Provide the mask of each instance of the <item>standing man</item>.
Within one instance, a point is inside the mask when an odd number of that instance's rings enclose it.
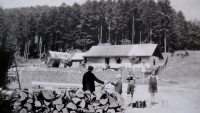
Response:
[[[151,75],[150,74],[148,78],[149,80],[149,92],[151,95],[151,103],[152,105],[156,104],[155,99],[155,93],[159,92],[158,91],[157,86],[158,78],[155,73],[155,70],[152,70]]]
[[[142,63],[141,70],[143,78],[143,84],[144,82],[144,77],[146,70],[145,62],[143,61]]]
[[[86,72],[83,76],[82,82],[83,88],[84,92],[85,91],[89,90],[91,93],[95,91],[95,81],[101,84],[105,84],[104,81],[102,81],[97,78],[96,77],[92,72],[94,68],[93,66],[88,66],[88,72]]]

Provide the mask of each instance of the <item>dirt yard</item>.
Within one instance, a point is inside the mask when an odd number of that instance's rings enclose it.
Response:
[[[126,113],[199,113],[200,111],[200,106],[199,108],[200,102],[200,89],[194,89],[184,88],[180,86],[176,85],[172,85],[174,86],[158,86],[158,92],[156,95],[156,102],[158,102],[159,103],[154,106],[153,106],[150,108],[143,108],[145,109],[138,108],[134,108],[128,107],[125,112]],[[134,100],[132,101],[141,101],[145,99],[151,100],[150,99],[150,95],[148,92],[148,85],[138,85],[136,88],[134,95]],[[123,96],[126,100],[127,98],[125,91],[126,92],[127,85],[125,83],[123,86]],[[163,106],[162,101],[163,100],[167,100],[168,102],[168,107]]]
[[[171,57],[168,53],[169,58],[168,63],[166,69],[162,70],[162,72],[158,75],[161,81],[158,84],[158,92],[156,95],[156,102],[158,102],[158,104],[149,108],[139,109],[141,108],[128,108],[126,109],[126,113],[200,113],[200,78],[200,60],[199,55],[200,57],[200,52],[198,51],[189,51],[189,56],[183,57],[182,58],[181,54],[185,54],[185,51],[176,51],[173,57]],[[137,86],[135,92],[134,97],[134,101],[142,100],[146,99],[150,99],[150,95],[148,92],[148,84],[142,85],[142,84]],[[124,84],[123,87],[123,96],[126,100],[127,98],[125,93],[126,91],[126,84]],[[163,107],[162,104],[162,100],[167,100],[168,102],[168,107]]]

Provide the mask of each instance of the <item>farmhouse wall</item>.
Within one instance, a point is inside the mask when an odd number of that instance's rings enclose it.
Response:
[[[139,56],[136,58],[141,58],[141,63],[137,64],[135,64],[133,65],[133,69],[141,69],[142,66],[142,62],[145,62],[145,66],[146,68],[150,68],[152,66],[153,62],[152,60],[152,64],[151,61],[150,57],[151,59],[151,57],[147,56]],[[153,56],[152,59],[153,60],[153,59],[157,59],[157,57],[154,58]],[[158,61],[156,62],[158,63]],[[159,64],[157,64],[157,65],[158,65]]]
[[[117,65],[116,58],[110,58],[110,64],[111,68],[121,68],[119,67],[127,68],[131,68],[132,66],[128,58],[129,57],[121,57],[121,62],[122,63],[118,64]]]
[[[141,62],[149,63],[150,59],[149,59],[149,56],[142,56],[142,57],[140,57],[141,58]],[[139,57],[138,58],[139,58]]]
[[[139,69],[141,68],[141,64],[134,64],[132,68],[132,66],[130,62],[128,57],[121,57],[122,59],[120,64],[117,64],[116,59],[116,57],[110,57],[110,63],[109,61],[110,68],[121,68],[119,67],[128,68]],[[105,59],[105,57],[92,57],[88,58],[87,62],[87,66],[90,65],[94,66],[97,69],[106,68]],[[136,58],[141,58],[141,62],[145,62],[145,66],[148,68],[152,67],[151,66],[158,66],[159,60],[159,58],[154,56],[141,56],[143,57],[138,57]],[[155,65],[154,64],[154,59],[155,61]]]
[[[121,63],[117,64],[116,59],[115,57],[110,57],[110,59],[109,64],[111,68],[118,68],[122,67],[127,68],[131,68],[132,66],[128,58],[129,57],[120,57],[122,58]],[[105,57],[91,57],[87,59],[87,65],[91,65],[95,67],[96,68],[106,68],[105,59]]]
[[[72,67],[78,67],[79,66],[81,61],[73,61],[72,63]]]
[[[151,56],[150,59],[150,65],[153,66],[158,66],[159,60],[159,58],[154,56]]]
[[[88,57],[87,60],[87,65],[91,65],[98,69],[99,68],[105,68],[105,58],[99,57]]]

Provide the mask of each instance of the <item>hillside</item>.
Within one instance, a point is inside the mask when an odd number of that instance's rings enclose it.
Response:
[[[199,83],[200,77],[200,60],[199,55],[200,57],[200,51],[188,51],[189,55],[182,58],[182,55],[180,54],[185,54],[185,51],[176,51],[173,56],[172,58],[170,54],[168,55],[169,57],[168,63],[165,70],[164,68],[163,70],[159,76],[160,76],[160,79],[162,79],[166,81],[174,81],[172,82],[177,83],[186,87],[200,88],[200,81]]]

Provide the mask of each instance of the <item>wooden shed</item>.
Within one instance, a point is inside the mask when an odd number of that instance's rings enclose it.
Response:
[[[59,67],[60,65],[65,63],[66,62],[70,61],[71,57],[70,53],[63,52],[59,52],[49,51],[47,55],[44,59],[45,63],[48,67]]]

